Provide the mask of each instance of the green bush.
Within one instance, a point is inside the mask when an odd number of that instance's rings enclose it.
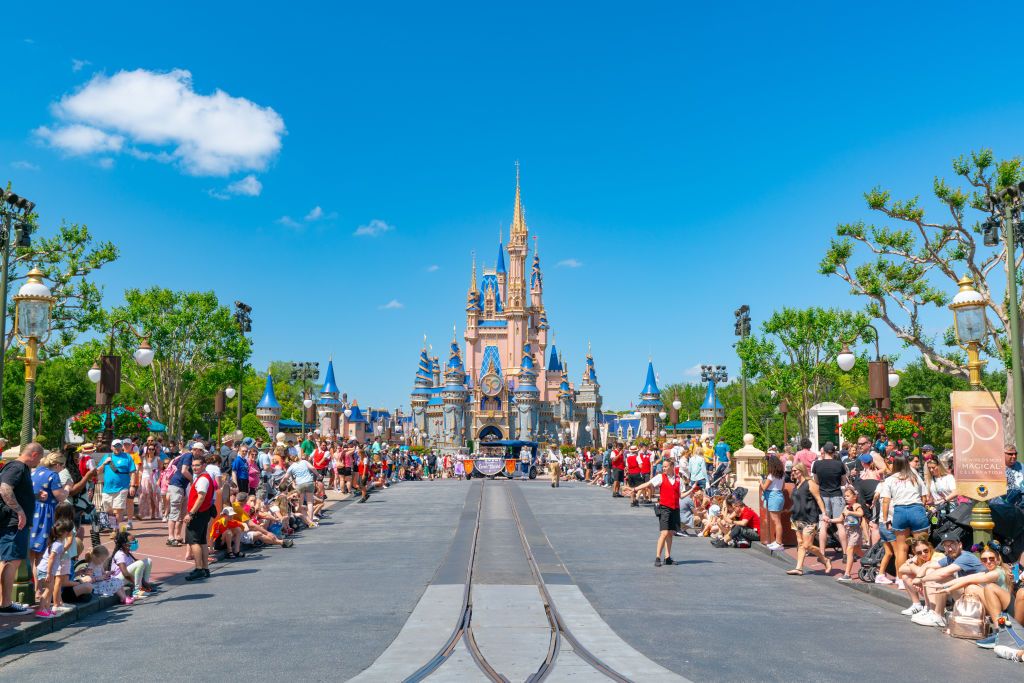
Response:
[[[268,439],[267,431],[254,413],[249,413],[243,416],[242,423],[242,431],[244,436],[253,438],[254,439],[259,438]]]
[[[718,439],[726,442],[734,452],[743,446],[742,415],[740,412],[736,412],[725,419],[718,431]]]

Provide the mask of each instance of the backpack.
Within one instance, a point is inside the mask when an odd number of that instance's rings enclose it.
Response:
[[[165,468],[161,474],[159,481],[159,486],[161,491],[166,491],[171,479],[178,471],[178,467],[180,463],[181,456],[178,456],[171,461]]]
[[[987,620],[985,608],[981,601],[972,595],[964,595],[955,601],[953,608],[947,620],[947,633],[954,637],[975,640],[983,639],[989,635],[989,626]]]

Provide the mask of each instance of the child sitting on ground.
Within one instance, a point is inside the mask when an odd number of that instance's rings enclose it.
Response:
[[[122,604],[129,605],[133,604],[134,598],[126,595],[124,588],[124,580],[119,576],[113,576],[112,572],[105,569],[111,552],[104,546],[100,545],[93,548],[88,557],[88,562],[83,578],[87,579],[92,585],[92,590],[95,595],[104,596],[116,595]]]

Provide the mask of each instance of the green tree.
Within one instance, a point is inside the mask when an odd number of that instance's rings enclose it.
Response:
[[[267,439],[267,431],[254,413],[248,413],[243,416],[242,425],[242,432],[246,437]]]
[[[946,308],[952,295],[958,290],[957,281],[965,274],[971,277],[986,302],[990,325],[985,351],[1010,368],[1010,355],[1005,331],[1009,326],[1008,307],[1004,292],[1009,273],[1019,278],[1020,262],[1009,265],[1004,244],[986,248],[979,238],[981,221],[994,215],[983,198],[992,192],[1018,183],[1023,177],[1020,158],[997,161],[989,148],[954,160],[952,166],[961,183],[957,187],[936,176],[931,191],[941,206],[941,215],[930,219],[917,196],[905,200],[893,199],[889,191],[876,187],[864,195],[868,208],[894,222],[895,227],[857,222],[839,224],[819,268],[822,274],[839,278],[851,285],[851,293],[866,299],[865,313],[883,322],[905,345],[919,352],[927,369],[962,378],[969,376],[964,356],[956,346],[952,328],[940,335],[926,333],[921,320],[927,311],[937,309],[952,323],[952,315]],[[1008,394],[1002,407],[1007,435],[1012,435],[1012,400]],[[1007,378],[1007,394],[1015,389]]]
[[[139,340],[123,326],[116,327],[115,348],[126,360],[122,362],[122,380],[125,387],[137,397],[135,402],[147,401],[153,409],[153,417],[166,425],[170,434],[184,435],[189,412],[201,411],[204,403],[212,404],[214,392],[237,380],[237,365],[229,359],[249,356],[249,342],[240,332],[229,308],[220,304],[214,292],[183,292],[154,287],[147,290],[130,289],[125,292],[125,304],[104,316],[103,330],[116,321],[124,321],[149,338],[155,353],[154,361],[149,368],[140,368],[130,358]]]
[[[55,447],[63,443],[65,422],[70,417],[95,404],[95,385],[89,381],[87,373],[98,353],[100,344],[96,339],[85,343],[73,346],[65,350],[65,355],[52,357],[39,367],[37,379],[37,395],[36,416],[39,427],[38,433],[44,435],[49,446]]]
[[[734,452],[743,446],[742,415],[740,412],[734,412],[725,419],[719,429],[717,436],[718,439],[727,443]]]
[[[809,433],[809,411],[812,406],[835,395],[840,373],[835,360],[844,343],[859,335],[868,321],[867,315],[834,309],[814,308],[804,309],[785,308],[775,312],[762,326],[763,334],[746,336],[737,343],[737,353],[745,364],[748,377],[758,379],[763,388],[774,391],[776,396],[787,400],[801,433],[805,435]]]

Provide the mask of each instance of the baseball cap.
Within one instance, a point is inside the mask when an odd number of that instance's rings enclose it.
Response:
[[[961,533],[960,529],[954,526],[950,526],[941,531],[940,542],[951,541],[961,541]]]
[[[111,441],[111,446],[119,446],[123,445],[123,441],[120,439],[115,439]]]
[[[242,441],[243,444],[247,446],[252,446],[255,444],[255,440],[251,437],[245,437]]]
[[[870,453],[866,453],[858,456],[859,461],[864,464],[868,464],[868,463],[872,462],[873,458]]]
[[[935,450],[934,446],[933,446],[929,444],[924,444],[921,448],[921,452],[928,451],[934,452]]]
[[[200,441],[195,441],[188,447],[191,449],[197,449],[201,450],[205,452],[206,448],[204,444]]]
[[[836,446],[830,441],[826,442],[822,448],[825,452],[832,453],[836,452]]]
[[[234,509],[230,506],[225,505],[222,510],[222,514],[229,516],[233,516],[236,514],[235,513]]]

